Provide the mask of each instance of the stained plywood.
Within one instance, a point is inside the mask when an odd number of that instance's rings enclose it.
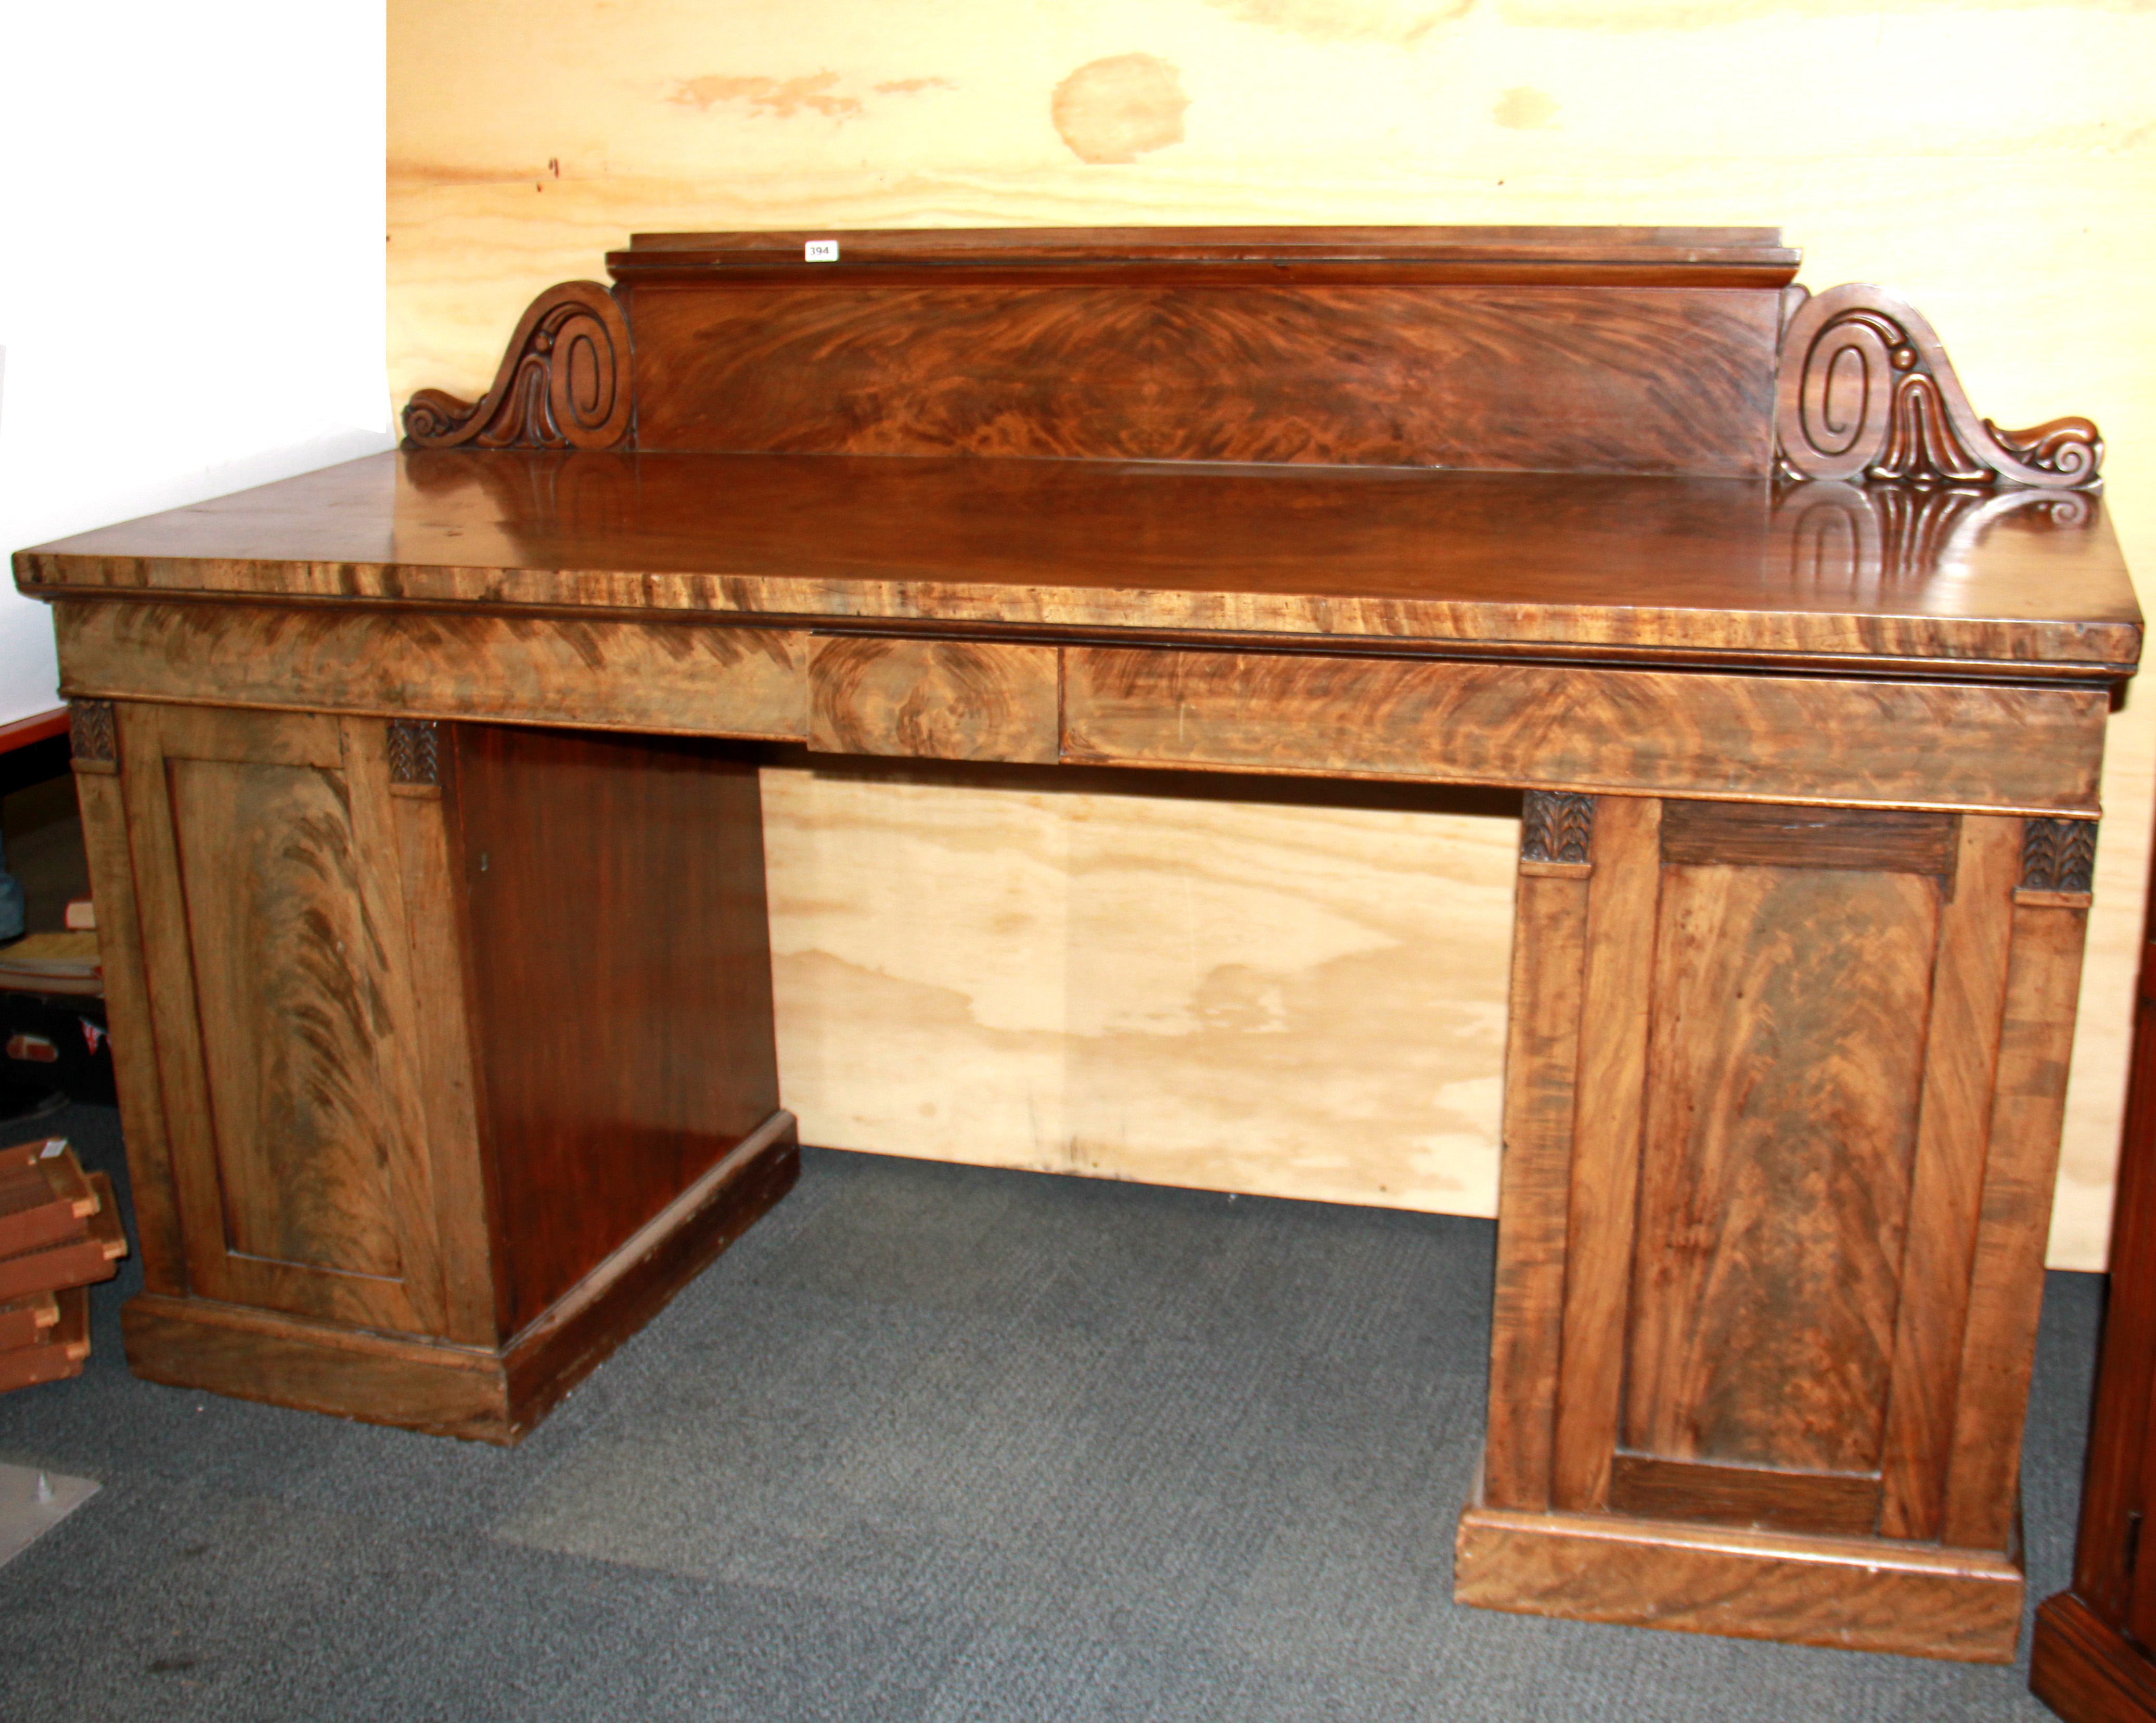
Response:
[[[2144,212],[2156,198],[2156,99],[2143,73],[2156,43],[2156,14],[2123,6],[1761,0],[1713,8],[1680,0],[1222,0],[1170,9],[1127,0],[1013,8],[963,0],[927,10],[821,0],[775,9],[732,0],[649,0],[596,9],[582,0],[392,0],[389,379],[398,399],[426,384],[477,393],[530,296],[554,281],[596,275],[601,256],[634,229],[1271,222],[1779,222],[1808,253],[1805,281],[1880,280],[1904,290],[1940,328],[1980,411],[2012,425],[2084,412],[2109,441],[2107,503],[2132,565],[2156,569],[2156,347],[2143,337],[2140,286],[2156,256]],[[2102,1263],[2121,1106],[2156,748],[2156,699],[2136,692],[2112,721],[2099,862],[2051,1256],[2062,1267]],[[947,986],[910,930],[856,928],[845,959],[876,978],[860,993],[780,975],[781,1042],[804,1052],[857,1031],[880,1047],[922,1032],[906,1014]],[[962,1157],[1033,1155],[1034,1101],[1089,1069],[1083,1042],[1041,1026],[1037,1039],[971,1062],[963,1093],[977,1129],[938,1138]],[[847,1082],[849,1132],[822,1139],[897,1149],[921,1140],[917,1107],[957,1103],[881,1054]],[[766,773],[767,789],[824,832],[819,868],[850,878],[936,860],[936,846],[853,855],[851,792]],[[1382,1178],[1446,1207],[1494,1156],[1495,1100],[1472,1129],[1440,1120],[1424,1136],[1456,1142],[1450,1174],[1420,1151]],[[1348,815],[1312,813],[1326,896],[1387,891]],[[1180,812],[1128,809],[1123,823],[1138,881],[1169,902]],[[1013,913],[1060,928],[1091,887],[1037,846]],[[1255,1109],[1296,1115],[1295,1073],[1255,1055],[1255,1042],[1210,1069]],[[1502,997],[1502,926],[1477,926],[1443,968],[1480,997]],[[1173,1160],[1188,1085],[1126,1098],[1171,1103],[1124,1131],[1151,1165]],[[1391,1094],[1395,1046],[1337,1045],[1338,1093]],[[1255,877],[1270,851],[1225,831],[1211,839],[1219,867]],[[967,803],[984,833],[1030,828],[1023,800]],[[1444,867],[1469,867],[1486,840],[1462,836]]]

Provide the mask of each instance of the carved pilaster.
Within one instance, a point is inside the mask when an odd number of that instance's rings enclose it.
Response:
[[[1529,862],[1585,865],[1589,861],[1595,799],[1587,795],[1530,790],[1524,796],[1522,859]]]
[[[387,745],[390,778],[393,787],[410,789],[432,789],[439,787],[439,728],[434,721],[393,721],[389,724]]]
[[[2092,891],[2093,863],[2097,833],[2097,821],[2034,818],[2025,820],[2021,889],[2025,892],[2087,894]]]
[[[593,282],[571,282],[549,289],[528,308],[512,337],[491,388],[476,404],[434,389],[415,392],[403,414],[406,446],[422,450],[458,446],[606,449],[620,443],[629,429],[633,396],[630,334],[625,316],[607,287]]]
[[[115,773],[118,770],[118,740],[116,715],[111,702],[70,698],[68,703],[71,757],[75,770]]]
[[[2034,487],[2066,488],[2092,484],[2098,476],[2104,447],[2097,428],[2086,419],[2067,416],[2024,430],[2005,430],[1974,414],[1933,327],[1899,296],[1876,286],[1853,283],[1830,289],[1800,302],[1784,330],[1776,397],[1776,433],[1783,470],[1800,478],[1989,485],[2000,477]]]

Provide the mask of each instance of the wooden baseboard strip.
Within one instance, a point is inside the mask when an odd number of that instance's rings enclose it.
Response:
[[[1455,1598],[1463,1604],[1518,1612],[1975,1662],[2006,1663],[2013,1660],[2025,1584],[2019,1565],[2002,1556],[1848,1537],[1734,1530],[1578,1513],[1537,1513],[1472,1507],[1462,1514],[1456,1546]]]

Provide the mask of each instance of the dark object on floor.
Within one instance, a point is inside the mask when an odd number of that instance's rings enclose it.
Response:
[[[0,991],[0,1121],[38,1116],[23,1108],[36,1098],[58,1093],[75,1103],[105,1106],[116,1104],[105,1000],[101,997]]]
[[[2072,1588],[2046,1601],[2038,1614],[2032,1654],[2031,1690],[2071,1723],[2156,1723],[2156,1664],[2143,1648],[2156,1645],[2156,1554],[2148,1551],[2145,1520],[2156,1503],[2156,1420],[2151,1420],[2151,1395],[2156,1392],[2156,918],[2144,925],[2133,1055],[2114,1207],[2111,1282]]]

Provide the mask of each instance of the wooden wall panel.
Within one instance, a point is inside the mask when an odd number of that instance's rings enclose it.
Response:
[[[1652,1456],[1823,1472],[1869,1472],[1878,1463],[1929,1001],[1938,887],[1919,874],[1835,869],[1671,866],[1665,871],[1655,971],[1651,1064],[1627,1349],[1625,1445]]]
[[[1516,796],[1174,775],[825,759],[762,771],[784,1104],[800,1115],[804,1141],[937,1159],[1484,1216],[1495,1213],[1509,930],[1519,838]]]
[[[2112,6],[1852,8],[1841,0],[1711,8],[1657,0],[1507,0],[1445,13],[1373,0],[1299,7],[1010,7],[963,0],[904,14],[856,0],[783,9],[722,0],[691,10],[640,3],[595,11],[581,0],[393,0],[390,8],[389,375],[393,398],[432,385],[477,398],[529,299],[554,281],[586,277],[635,229],[1198,223],[1778,221],[1807,254],[1804,281],[1881,280],[1907,292],[1940,329],[1980,410],[2010,425],[2084,412],[2108,437],[2107,502],[2133,567],[2156,566],[2156,347],[2143,338],[2141,284],[2156,260],[2149,63],[2156,15]],[[2068,1109],[2052,1260],[2087,1268],[2103,1260],[2156,774],[2156,702],[2137,692],[2112,721],[2099,876]],[[1030,1160],[1035,1104],[1089,1064],[1089,1039],[1050,1026],[1002,1060],[975,1056],[961,1067],[982,1128],[968,1140],[919,1115],[927,1095],[905,1058],[818,1081],[857,1146]],[[802,974],[784,991],[782,1035],[803,1051],[865,1036],[879,1048],[916,1044],[919,1000],[950,996],[940,967],[904,930],[848,927],[843,944],[857,988]],[[1382,1108],[1356,1148],[1318,1167],[1280,1144],[1270,1164],[1290,1190],[1414,1189],[1434,1207],[1487,1196],[1498,1127],[1492,1106],[1418,1134]],[[844,779],[786,775],[777,794],[814,843],[817,880],[897,868],[886,821]],[[965,800],[985,831],[1024,832],[1028,865],[1006,908],[1044,928],[1086,917],[1100,880],[1047,845],[1022,789],[1004,803]],[[1081,67],[1136,52],[1167,69],[1168,105],[1104,152],[1100,116],[1057,111],[1056,93]],[[1392,862],[1370,859],[1353,814],[1336,814],[1296,854],[1332,853],[1312,901],[1394,895]],[[1255,1038],[1206,1068],[1269,1117],[1302,1117],[1308,1072],[1282,1068]],[[1502,927],[1476,925],[1446,963],[1465,996],[1502,997]],[[1399,1047],[1378,1033],[1336,1048],[1342,1092],[1393,1095]],[[1163,870],[1178,852],[1188,809],[1172,804],[1118,820],[1129,854]],[[845,917],[808,908],[805,880],[780,889],[777,927],[806,952]],[[1208,841],[1224,874],[1255,878],[1276,854],[1269,839],[1221,828]],[[1146,880],[1165,941],[1210,938],[1206,914],[1177,919],[1182,887],[1164,870]],[[1075,1022],[1121,1011],[1118,972],[1103,963],[1067,1001]],[[1440,871],[1476,870],[1512,841],[1457,826]],[[1850,69],[1922,65],[1889,99]],[[1849,163],[1859,159],[1892,196],[1851,198]],[[1159,1165],[1191,1146],[1179,1125],[1140,1155]],[[924,870],[942,864],[942,841],[896,851]],[[1165,1082],[1170,1069],[1147,1060],[1125,1074]],[[985,1045],[985,1031],[954,1025],[949,1041]],[[1763,131],[1760,113],[1802,116]]]

